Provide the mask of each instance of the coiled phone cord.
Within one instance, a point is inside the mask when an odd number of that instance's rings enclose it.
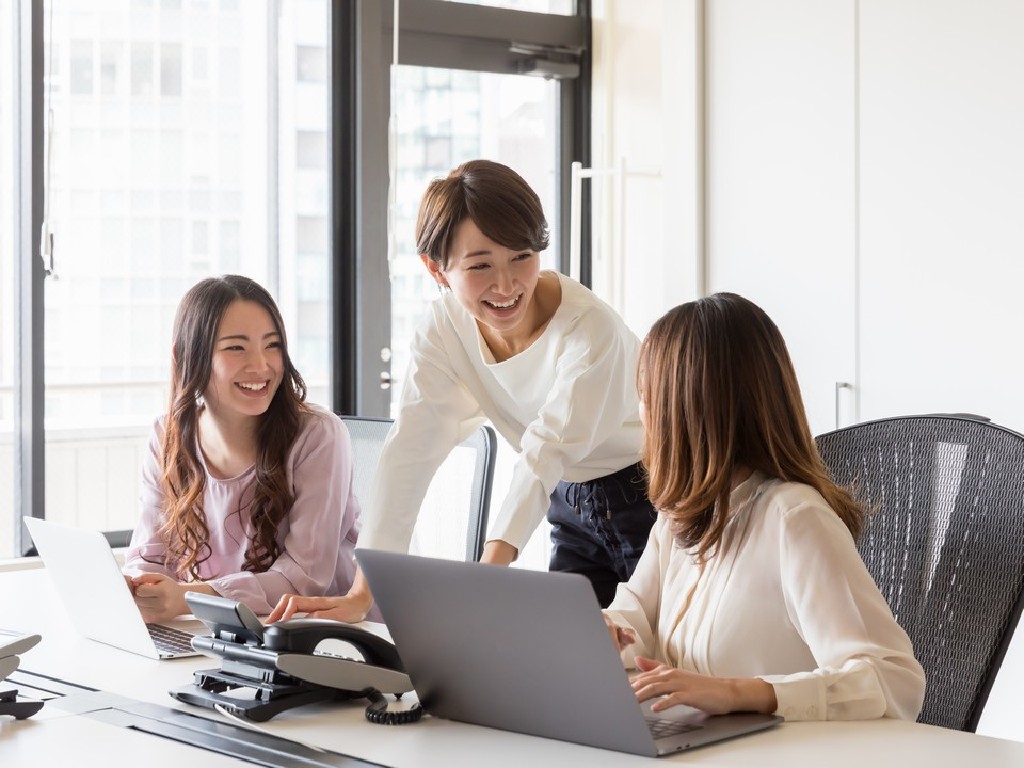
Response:
[[[381,692],[373,688],[368,688],[361,692],[360,696],[370,700],[370,704],[366,707],[365,714],[366,719],[373,723],[387,725],[400,725],[415,722],[421,719],[424,711],[419,703],[407,710],[388,710],[389,703]],[[400,697],[401,693],[395,696]]]

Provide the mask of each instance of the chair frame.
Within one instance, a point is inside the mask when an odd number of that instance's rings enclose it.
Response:
[[[481,425],[456,447],[468,448],[474,451],[475,459],[466,543],[466,561],[479,561],[482,556],[486,538],[497,452],[497,441],[494,429],[488,425]],[[350,432],[359,431],[359,424],[384,424],[393,425],[394,421],[388,418],[355,416],[338,414]]]
[[[837,467],[829,466],[828,459],[835,448],[829,445],[837,436],[857,430],[862,431],[896,422],[928,421],[934,424],[936,429],[951,431],[966,425],[979,426],[1010,439],[1024,443],[1024,435],[996,424],[984,417],[966,413],[926,414],[871,420],[832,431],[816,437],[816,442],[828,469],[840,484],[849,486],[852,480],[852,491],[857,495],[858,477],[849,478]],[[1003,622],[988,658],[983,665],[984,671],[964,719],[951,715],[946,723],[932,723],[970,732],[975,732],[994,683],[996,675],[1001,666],[1024,609],[1024,576],[1019,582],[1016,599],[1003,616]],[[869,538],[863,535],[857,546],[864,556]]]

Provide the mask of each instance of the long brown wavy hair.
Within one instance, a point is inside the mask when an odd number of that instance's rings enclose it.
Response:
[[[864,512],[847,491],[833,483],[818,453],[806,417],[793,365],[779,329],[760,307],[735,293],[720,293],[675,307],[654,323],[641,347],[637,384],[645,413],[644,462],[649,478],[649,497],[655,507],[671,518],[674,536],[685,547],[696,547],[697,557],[702,560],[717,550],[729,517],[729,500],[736,468],[747,467],[784,480],[805,483],[818,491],[856,538],[863,524]]]
[[[197,452],[200,402],[212,375],[212,359],[218,326],[228,306],[238,300],[257,303],[268,312],[281,339],[283,378],[265,414],[261,418],[258,429],[254,493],[250,505],[250,522],[243,569],[254,572],[266,571],[280,553],[276,538],[277,526],[290,510],[294,500],[286,478],[286,456],[301,428],[302,415],[305,411],[306,384],[288,356],[284,324],[274,300],[264,288],[245,276],[226,275],[200,281],[185,294],[178,306],[173,326],[172,383],[162,448],[162,488],[164,492],[164,519],[160,532],[166,546],[165,564],[175,569],[180,579],[200,580],[199,567],[210,555],[209,530],[202,506],[206,482],[205,474]]]

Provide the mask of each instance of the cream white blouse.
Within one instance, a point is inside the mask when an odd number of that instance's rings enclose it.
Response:
[[[434,473],[451,449],[488,419],[518,453],[508,493],[493,521],[487,538],[506,541],[521,551],[549,508],[549,496],[559,481],[583,482],[615,472],[640,460],[642,434],[635,380],[639,340],[609,306],[579,283],[560,274],[561,302],[544,331],[527,349],[502,362],[496,362],[478,330],[476,321],[449,292],[434,301],[413,342],[398,416],[381,455],[359,542],[361,547],[407,551],[418,512]]]
[[[719,552],[709,558],[702,569],[691,551],[677,544],[666,516],[660,516],[631,580],[620,585],[607,613],[616,623],[635,629],[639,641],[623,651],[627,668],[638,654],[702,674],[725,677],[758,677],[772,684],[778,700],[777,713],[790,720],[846,720],[885,717],[915,719],[921,709],[925,686],[924,671],[915,659],[908,636],[898,624],[861,560],[848,529],[814,489],[801,483],[789,483],[755,472],[731,493],[731,514]]]

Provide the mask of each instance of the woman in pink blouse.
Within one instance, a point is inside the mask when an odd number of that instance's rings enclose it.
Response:
[[[257,613],[267,614],[284,593],[312,595],[345,593],[355,572],[353,553],[359,527],[360,510],[352,489],[351,443],[345,426],[333,413],[305,402],[306,385],[288,355],[284,326],[278,309],[268,292],[246,276],[227,275],[198,282],[181,300],[174,320],[171,393],[168,412],[155,423],[144,462],[140,517],[126,558],[125,572],[145,621],[160,621],[189,611],[183,596],[187,590],[215,594],[241,601]]]

